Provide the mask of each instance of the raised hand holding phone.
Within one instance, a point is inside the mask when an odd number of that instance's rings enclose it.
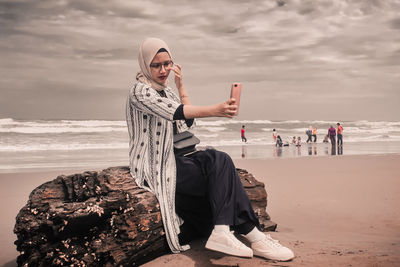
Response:
[[[237,110],[235,114],[233,115],[237,116],[239,112],[240,97],[241,93],[242,86],[241,83],[232,83],[231,90],[230,98],[234,98],[235,100],[235,105],[237,106]]]

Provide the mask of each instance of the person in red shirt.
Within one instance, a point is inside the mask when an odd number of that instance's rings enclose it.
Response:
[[[245,126],[243,125],[242,124],[241,135],[242,142],[247,142],[247,138],[245,136]]]
[[[341,123],[337,123],[337,145],[339,146],[340,144],[340,147],[343,143],[343,136],[342,138],[343,127],[339,124]]]

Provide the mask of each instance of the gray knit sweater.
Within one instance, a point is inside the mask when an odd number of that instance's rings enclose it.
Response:
[[[181,103],[177,95],[168,87],[164,89],[167,97],[161,97],[156,90],[145,84],[138,82],[131,87],[127,100],[126,113],[126,117],[130,141],[129,147],[130,167],[130,173],[140,187],[147,189],[155,194],[160,204],[160,208],[164,227],[168,243],[171,250],[175,253],[189,249],[189,245],[181,246],[178,239],[179,227],[182,221],[177,215],[175,211],[176,165],[173,147],[173,117],[176,110]],[[188,129],[184,120],[176,121],[178,132]],[[145,186],[144,181],[149,185]]]

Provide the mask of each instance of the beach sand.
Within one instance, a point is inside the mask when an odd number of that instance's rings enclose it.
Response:
[[[46,182],[54,179],[61,174],[71,174],[83,172],[85,170],[55,170],[53,171],[32,172],[10,173],[0,173],[0,208],[1,212],[0,221],[0,266],[16,266],[16,258],[19,254],[14,243],[16,236],[13,232],[16,217],[19,211],[28,201],[30,193],[38,186]]]
[[[230,256],[204,249],[205,239],[193,242],[191,250],[178,254],[171,254],[160,257],[144,265],[148,267],[159,266],[183,266],[187,267],[222,266],[400,266],[400,210],[398,206],[400,202],[400,178],[399,171],[400,155],[365,155],[361,156],[343,156],[284,158],[257,160],[235,160],[236,167],[247,169],[259,180],[265,183],[268,196],[267,210],[273,221],[278,224],[277,232],[272,232],[271,236],[292,249],[297,257],[289,262],[278,263],[258,258],[247,259]],[[68,172],[57,171],[47,172],[7,174],[0,174],[1,189],[0,200],[1,210],[0,265],[15,266],[12,262],[18,254],[13,243],[15,237],[12,232],[18,211],[26,202],[31,191],[37,186],[61,174],[80,172],[68,170]]]

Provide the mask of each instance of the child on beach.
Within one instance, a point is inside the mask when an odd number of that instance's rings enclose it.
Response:
[[[296,142],[296,137],[294,135],[291,143],[294,144],[296,144],[297,140]]]
[[[171,251],[175,253],[189,249],[188,242],[195,237],[203,236],[208,237],[205,248],[240,257],[251,257],[255,255],[273,260],[286,261],[294,257],[293,252],[259,230],[259,222],[241,182],[233,162],[228,154],[214,149],[199,150],[185,156],[175,156],[173,146],[174,122],[178,133],[184,131],[192,126],[195,118],[208,117],[233,117],[237,110],[235,99],[231,98],[224,102],[209,106],[192,106],[188,94],[183,84],[182,67],[174,63],[170,50],[165,42],[156,38],[148,38],[141,44],[138,55],[140,70],[136,77],[137,81],[130,90],[127,102],[126,116],[130,141],[130,173],[138,185],[154,193],[159,202],[165,234]],[[178,97],[167,84],[168,77],[171,72],[174,73],[175,82],[179,95]],[[230,231],[230,227],[238,234],[242,235],[250,244],[249,248]]]
[[[278,134],[277,135],[276,129],[273,129],[272,135],[274,143],[276,143]]]
[[[242,142],[247,142],[247,138],[245,136],[245,127],[246,126],[242,125],[241,132],[241,136]]]
[[[299,136],[297,141],[297,145],[295,146],[299,146],[297,147],[301,146],[301,137]]]

